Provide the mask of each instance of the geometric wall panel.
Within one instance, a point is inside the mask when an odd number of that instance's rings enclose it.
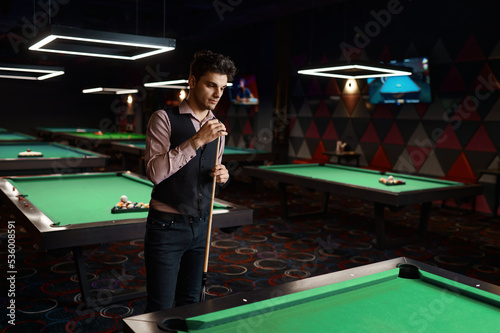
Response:
[[[344,130],[340,136],[341,140],[345,142],[351,147],[352,147],[356,146],[359,140],[357,135],[352,125],[352,122],[348,122],[348,123]]]
[[[328,121],[327,126],[322,137],[323,139],[338,140],[339,137],[335,128],[332,121],[330,121],[332,120]]]
[[[302,138],[304,137],[304,133],[300,124],[300,122],[295,119],[295,121],[289,135],[291,136],[289,137],[297,137]]]
[[[436,154],[429,154],[426,160],[419,170],[419,174],[440,178],[445,176],[445,174],[438,160],[437,159]]]
[[[455,65],[454,64],[447,74],[439,89],[440,92],[465,92],[467,89],[460,74]]]
[[[350,116],[350,115],[347,109],[343,100],[340,100],[331,116],[334,118],[349,118]]]
[[[382,147],[383,147],[390,165],[391,165],[391,170],[393,167],[397,162],[399,158],[399,157],[405,149],[405,147],[401,145],[383,144]]]
[[[434,141],[431,141],[427,135],[426,131],[425,131],[423,126],[421,122],[410,136],[409,140],[405,143],[410,146],[425,147],[432,147]]]
[[[361,137],[365,131],[367,127],[370,122],[370,119],[364,118],[352,118],[351,120],[351,124],[356,134],[356,137]]]
[[[312,155],[306,142],[306,140],[302,140],[302,143],[296,154],[296,158],[303,159],[309,159],[313,156]]]
[[[433,138],[436,143],[434,148],[439,148],[454,149],[461,150],[462,146],[458,137],[453,128],[450,124],[448,124],[444,131],[441,132],[438,130],[435,132],[436,134],[441,133],[437,138]]]
[[[496,152],[469,151],[464,151],[465,155],[471,167],[475,172],[477,177],[479,177],[479,173],[476,170],[487,169],[488,167],[497,155]]]
[[[298,152],[303,144],[304,138],[296,138],[290,137],[289,140],[292,150],[289,151],[290,156],[295,157],[297,156]],[[294,153],[292,156],[292,152]]]
[[[376,107],[375,111],[372,116],[374,118],[385,118],[390,119],[394,118],[394,116],[391,110],[391,107],[387,104],[380,104]]]
[[[430,155],[434,155],[437,161],[440,165],[442,169],[445,174],[449,171],[457,159],[461,155],[462,151],[461,150],[436,148]]]
[[[383,147],[384,146],[379,146],[379,148],[370,162],[369,166],[374,169],[388,171],[392,169],[392,166]]]
[[[496,152],[496,149],[486,131],[484,127],[484,126],[481,125],[478,130],[474,133],[474,135],[465,148],[467,150],[481,151],[488,152]]]
[[[471,33],[468,38],[464,44],[462,48],[455,59],[456,62],[463,62],[467,61],[468,62],[473,61],[484,60],[485,58],[483,53],[476,40]]]
[[[305,142],[307,146],[310,157],[308,158],[312,158],[313,155],[321,142],[322,141],[318,138],[305,138]],[[322,146],[321,149],[324,149]]]
[[[324,99],[322,99],[316,109],[314,116],[317,117],[331,117],[330,112]]]
[[[301,117],[312,117],[313,115],[312,111],[308,103],[304,102],[300,108],[298,112],[298,116]]]
[[[411,119],[414,121],[420,119],[420,115],[417,111],[415,104],[404,104],[399,113],[397,114],[396,118],[399,119]]]
[[[363,135],[360,140],[362,142],[366,142],[379,143],[380,141],[380,139],[374,126],[372,122],[370,122],[367,127]]]
[[[394,170],[401,173],[409,174],[413,174],[417,172],[417,171],[408,152],[409,151],[403,150],[395,164],[393,166],[393,170]]]
[[[305,137],[308,138],[315,138],[319,139],[320,137],[320,136],[319,132],[314,121],[312,121],[306,133],[305,132]]]
[[[384,139],[394,123],[394,119],[379,119],[373,118],[372,121],[379,138],[383,141]]]
[[[408,154],[416,170],[418,171],[422,166],[425,162],[428,156],[432,151],[429,147],[418,147],[408,146],[407,149]]]
[[[388,132],[383,141],[384,144],[390,144],[405,145],[405,142],[398,127],[396,122],[394,122]]]
[[[372,160],[376,153],[380,145],[379,143],[365,142],[360,142],[359,145],[361,148],[367,164],[364,165],[369,165],[371,160]]]
[[[493,143],[495,146],[497,152],[500,151],[500,121],[494,121],[490,122],[484,122],[483,125],[488,135],[491,139]]]
[[[408,143],[413,133],[416,129],[421,123],[420,122],[408,119],[396,119],[396,123],[400,133],[405,143]]]
[[[494,105],[491,109],[486,115],[484,119],[486,121],[500,121],[500,98]]]
[[[313,97],[315,98],[309,98],[308,97],[307,102],[312,113],[311,116],[316,116],[317,110],[321,102],[321,99],[317,97]],[[328,114],[327,116],[329,116]]]
[[[346,107],[349,114],[352,114],[356,106],[360,100],[361,99],[361,95],[357,94],[358,95],[344,95],[343,94],[342,99]]]
[[[341,95],[341,92],[336,80],[333,78],[331,78],[325,90],[325,95]]]
[[[476,177],[475,173],[472,169],[467,158],[463,152],[457,159],[452,167],[448,170],[447,175],[446,173],[447,178],[467,182],[475,182],[477,178]]]
[[[338,137],[342,138],[345,130],[349,124],[350,123],[350,119],[348,118],[336,118],[334,119],[333,120],[333,124],[336,130]]]
[[[369,111],[364,100],[361,100],[355,107],[351,115],[352,118],[370,118],[370,116],[371,116]]]
[[[438,99],[428,107],[425,113],[422,117],[422,119],[429,120],[443,120],[443,115],[446,114],[445,108],[441,102],[441,101],[442,100]]]
[[[439,38],[433,48],[431,52],[430,51],[429,60],[430,64],[436,64],[451,63],[452,59],[449,53],[448,48],[444,45],[443,41]]]

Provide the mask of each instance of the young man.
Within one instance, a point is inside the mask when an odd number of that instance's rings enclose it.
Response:
[[[221,163],[226,131],[225,126],[216,119],[212,111],[216,106],[228,82],[232,80],[236,70],[232,61],[225,56],[208,51],[197,52],[190,66],[189,86],[190,90],[187,98],[177,107],[156,111],[150,119],[147,130],[145,162],[148,177],[154,184],[147,221],[144,248],[147,282],[147,300],[146,313],[197,302],[200,297],[205,249],[213,180],[215,176],[217,184],[225,184],[229,177],[228,170]],[[219,136],[221,144],[216,162],[217,140]]]

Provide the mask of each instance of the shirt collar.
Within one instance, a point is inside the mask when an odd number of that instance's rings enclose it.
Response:
[[[186,100],[183,100],[179,106],[179,110],[180,114],[189,114],[194,117],[196,118],[194,115],[194,113],[190,107]],[[208,120],[214,119],[215,117],[214,113],[210,110],[205,119]]]

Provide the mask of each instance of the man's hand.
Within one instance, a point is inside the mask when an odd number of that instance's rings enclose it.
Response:
[[[211,170],[213,171],[211,175],[216,177],[216,182],[222,184],[226,183],[229,178],[229,173],[225,166],[222,164],[218,164]]]
[[[225,125],[216,119],[212,119],[205,123],[201,128],[191,139],[194,143],[195,149],[197,149],[211,142],[216,139],[220,136],[224,136],[228,134],[226,131]]]

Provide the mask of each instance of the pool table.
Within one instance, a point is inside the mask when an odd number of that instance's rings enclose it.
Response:
[[[245,148],[241,148],[229,146],[225,146],[223,156],[223,164],[224,162],[230,172],[236,170],[241,164],[253,164],[258,163],[271,162],[275,160],[275,154],[260,150]],[[127,170],[131,168],[130,160],[137,161],[140,165],[139,169],[141,173],[145,173],[144,159],[146,146],[144,141],[117,141],[111,143],[112,149],[124,155],[122,167]]]
[[[89,299],[90,291],[82,251],[83,246],[130,239],[143,238],[145,230],[147,211],[141,211],[122,213],[112,213],[111,210],[124,194],[132,201],[148,203],[153,186],[151,182],[142,176],[128,172],[107,172],[105,173],[90,173],[11,177],[0,178],[0,200],[4,201],[17,217],[17,221],[23,225],[33,239],[39,244],[41,249],[49,250],[54,249],[71,248],[74,254],[83,300]],[[214,205],[213,228],[233,227],[253,223],[252,210],[217,199]],[[116,301],[138,296],[126,294],[115,298]]]
[[[143,141],[147,138],[145,134],[125,133],[105,132],[100,135],[93,132],[84,132],[80,133],[70,132],[60,133],[61,140],[67,141],[70,145],[80,147],[87,149],[94,150],[101,149],[105,151],[111,148],[111,143],[117,141],[122,141],[126,140],[131,141]]]
[[[92,133],[100,131],[96,128],[80,127],[44,127],[38,126],[40,127],[35,127],[35,131],[39,137],[46,141],[56,141],[60,139],[61,133]]]
[[[8,143],[0,142],[0,176],[52,173],[83,172],[90,171],[94,168],[104,167],[108,164],[109,156],[56,143],[34,141],[32,142],[10,142]],[[41,157],[18,157],[18,153],[28,150],[40,152],[44,155]]]
[[[288,211],[287,186],[294,185],[325,192],[325,196],[322,205],[322,211],[326,212],[329,193],[356,198],[373,202],[375,215],[375,245],[381,249],[401,245],[401,241],[396,242],[386,238],[385,231],[384,208],[388,207],[393,210],[399,209],[411,204],[421,204],[421,212],[418,230],[418,237],[423,238],[426,231],[431,209],[431,202],[439,200],[461,197],[473,197],[482,193],[482,184],[469,184],[438,179],[404,174],[388,173],[367,169],[329,164],[290,164],[288,165],[256,166],[243,167],[245,174],[252,177],[257,177],[278,182],[281,196],[282,213],[285,218],[289,217]],[[379,178],[388,178],[389,175],[406,182],[402,185],[387,185],[379,182]]]
[[[412,80],[410,76],[394,76],[392,77],[387,77],[383,85],[380,90],[380,94],[386,99],[392,100],[395,99],[418,99],[421,91],[421,88]]]
[[[381,262],[308,278],[258,290],[226,296],[204,302],[161,311],[124,318],[124,333],[162,333],[168,328],[180,331],[212,333],[241,332],[277,333],[284,332],[445,332],[495,332],[500,326],[500,287],[406,258],[402,257]]]
[[[13,132],[5,131],[4,132],[0,132],[0,142],[26,142],[35,141],[39,140],[36,137],[21,133],[17,132]]]

